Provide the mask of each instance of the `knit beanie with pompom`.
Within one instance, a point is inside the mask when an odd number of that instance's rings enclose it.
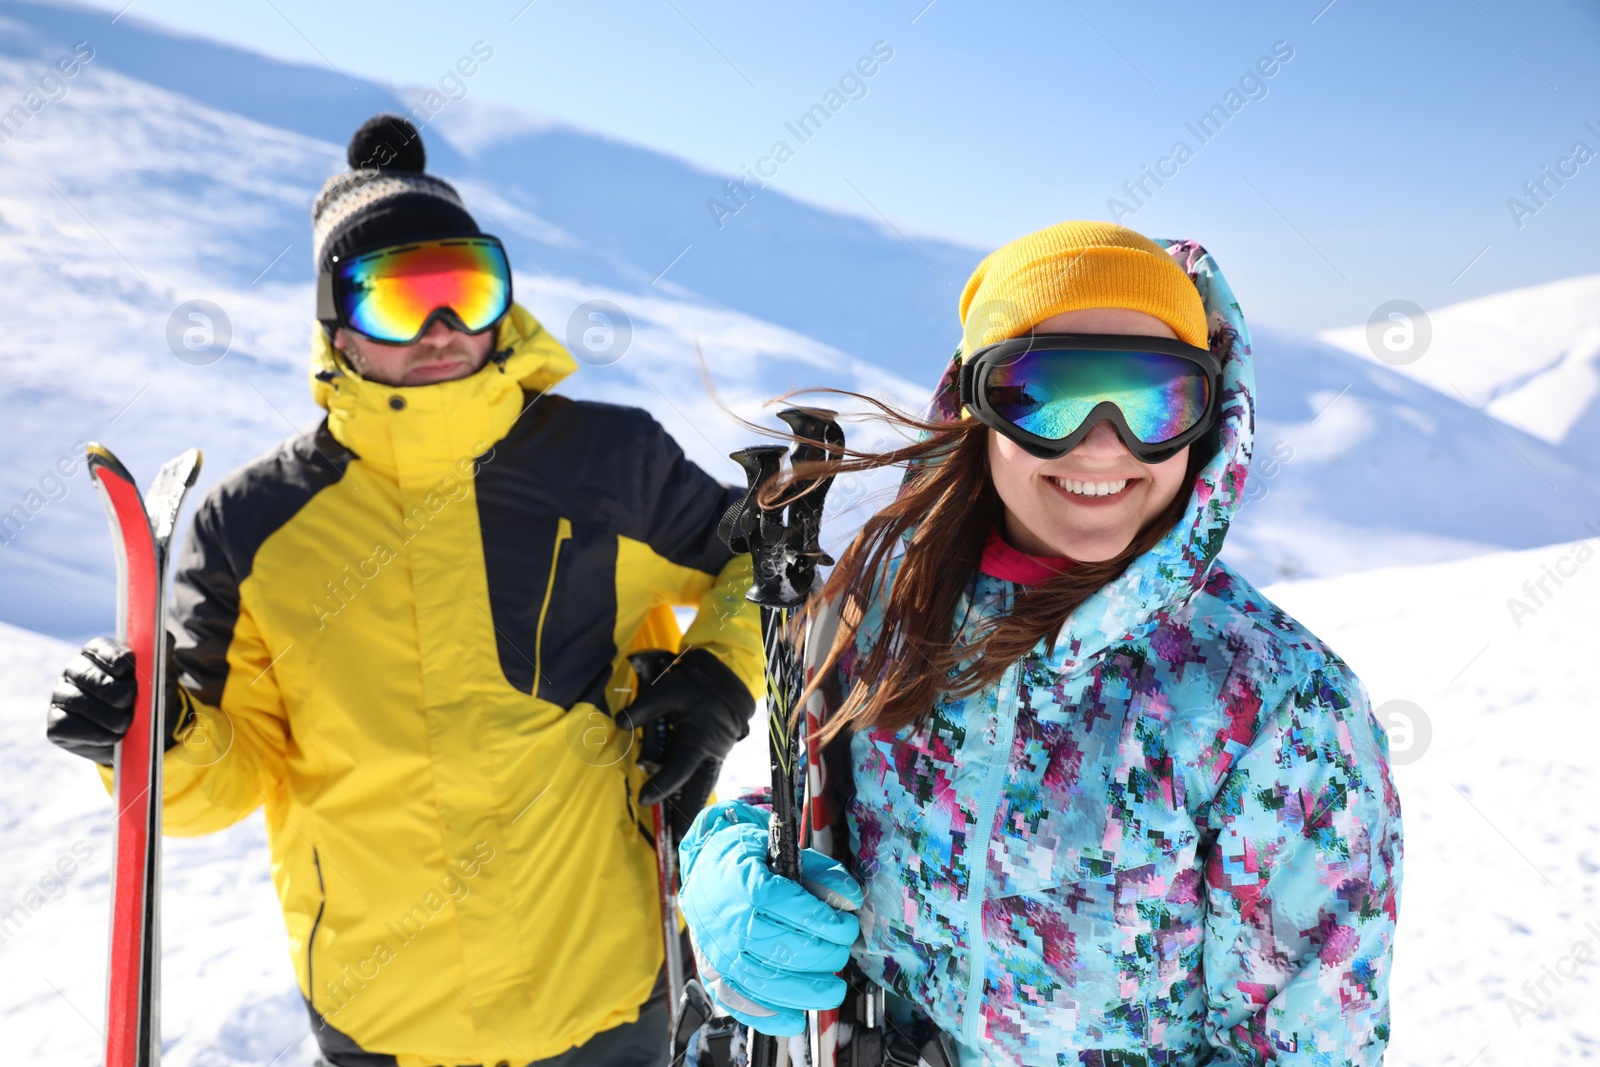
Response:
[[[386,247],[418,241],[475,236],[481,231],[451,184],[425,173],[426,156],[419,132],[405,117],[382,113],[368,120],[353,135],[346,153],[351,170],[329,177],[313,207],[313,257],[318,271],[328,270],[336,257],[343,258]]]

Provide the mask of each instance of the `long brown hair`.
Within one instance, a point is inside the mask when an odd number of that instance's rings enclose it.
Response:
[[[985,540],[1004,512],[988,468],[988,428],[972,417],[931,421],[913,418],[869,396],[842,389],[804,390],[851,396],[877,409],[876,420],[925,435],[922,440],[879,453],[845,448],[841,459],[800,464],[762,490],[760,504],[777,507],[801,495],[791,491],[796,482],[902,465],[914,465],[894,500],[873,514],[854,537],[824,585],[795,616],[788,637],[797,643],[822,600],[837,602],[840,621],[826,659],[795,708],[795,715],[854,640],[865,609],[872,601],[895,546],[908,531],[914,531],[884,605],[879,630],[865,662],[855,665],[856,682],[840,707],[831,711],[820,739],[875,727],[898,732],[931,711],[940,693],[966,697],[996,682],[1007,668],[1045,639],[1052,654],[1057,636],[1071,612],[1165,536],[1185,511],[1194,479],[1214,450],[1213,442],[1197,442],[1190,450],[1184,485],[1171,504],[1144,526],[1124,551],[1105,562],[1082,562],[1046,581],[1019,591],[1010,611],[984,626],[972,647],[956,648],[955,608],[975,574]],[[976,660],[963,670],[961,660]]]

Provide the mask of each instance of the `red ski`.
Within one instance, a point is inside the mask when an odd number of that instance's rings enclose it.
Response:
[[[163,465],[144,499],[126,468],[103,445],[91,444],[86,455],[90,474],[100,492],[110,520],[118,568],[118,639],[133,649],[138,675],[133,722],[115,749],[110,948],[105,1067],[157,1067],[160,1058],[159,991],[159,905],[163,738],[161,732],[165,717],[166,671],[164,575],[172,536],[185,494],[195,481],[202,460],[198,450],[191,450]]]

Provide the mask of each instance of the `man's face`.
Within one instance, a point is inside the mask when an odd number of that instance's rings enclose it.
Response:
[[[493,347],[496,330],[470,335],[454,330],[436,319],[418,342],[407,345],[382,344],[341,326],[335,332],[333,343],[363,378],[392,386],[420,386],[467,377],[483,367]]]

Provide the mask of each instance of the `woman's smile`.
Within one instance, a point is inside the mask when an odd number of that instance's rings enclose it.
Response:
[[[1098,507],[1112,506],[1130,498],[1138,489],[1138,484],[1142,479],[1135,477],[1110,478],[1103,476],[1082,479],[1043,474],[1042,478],[1058,493],[1075,506]]]

